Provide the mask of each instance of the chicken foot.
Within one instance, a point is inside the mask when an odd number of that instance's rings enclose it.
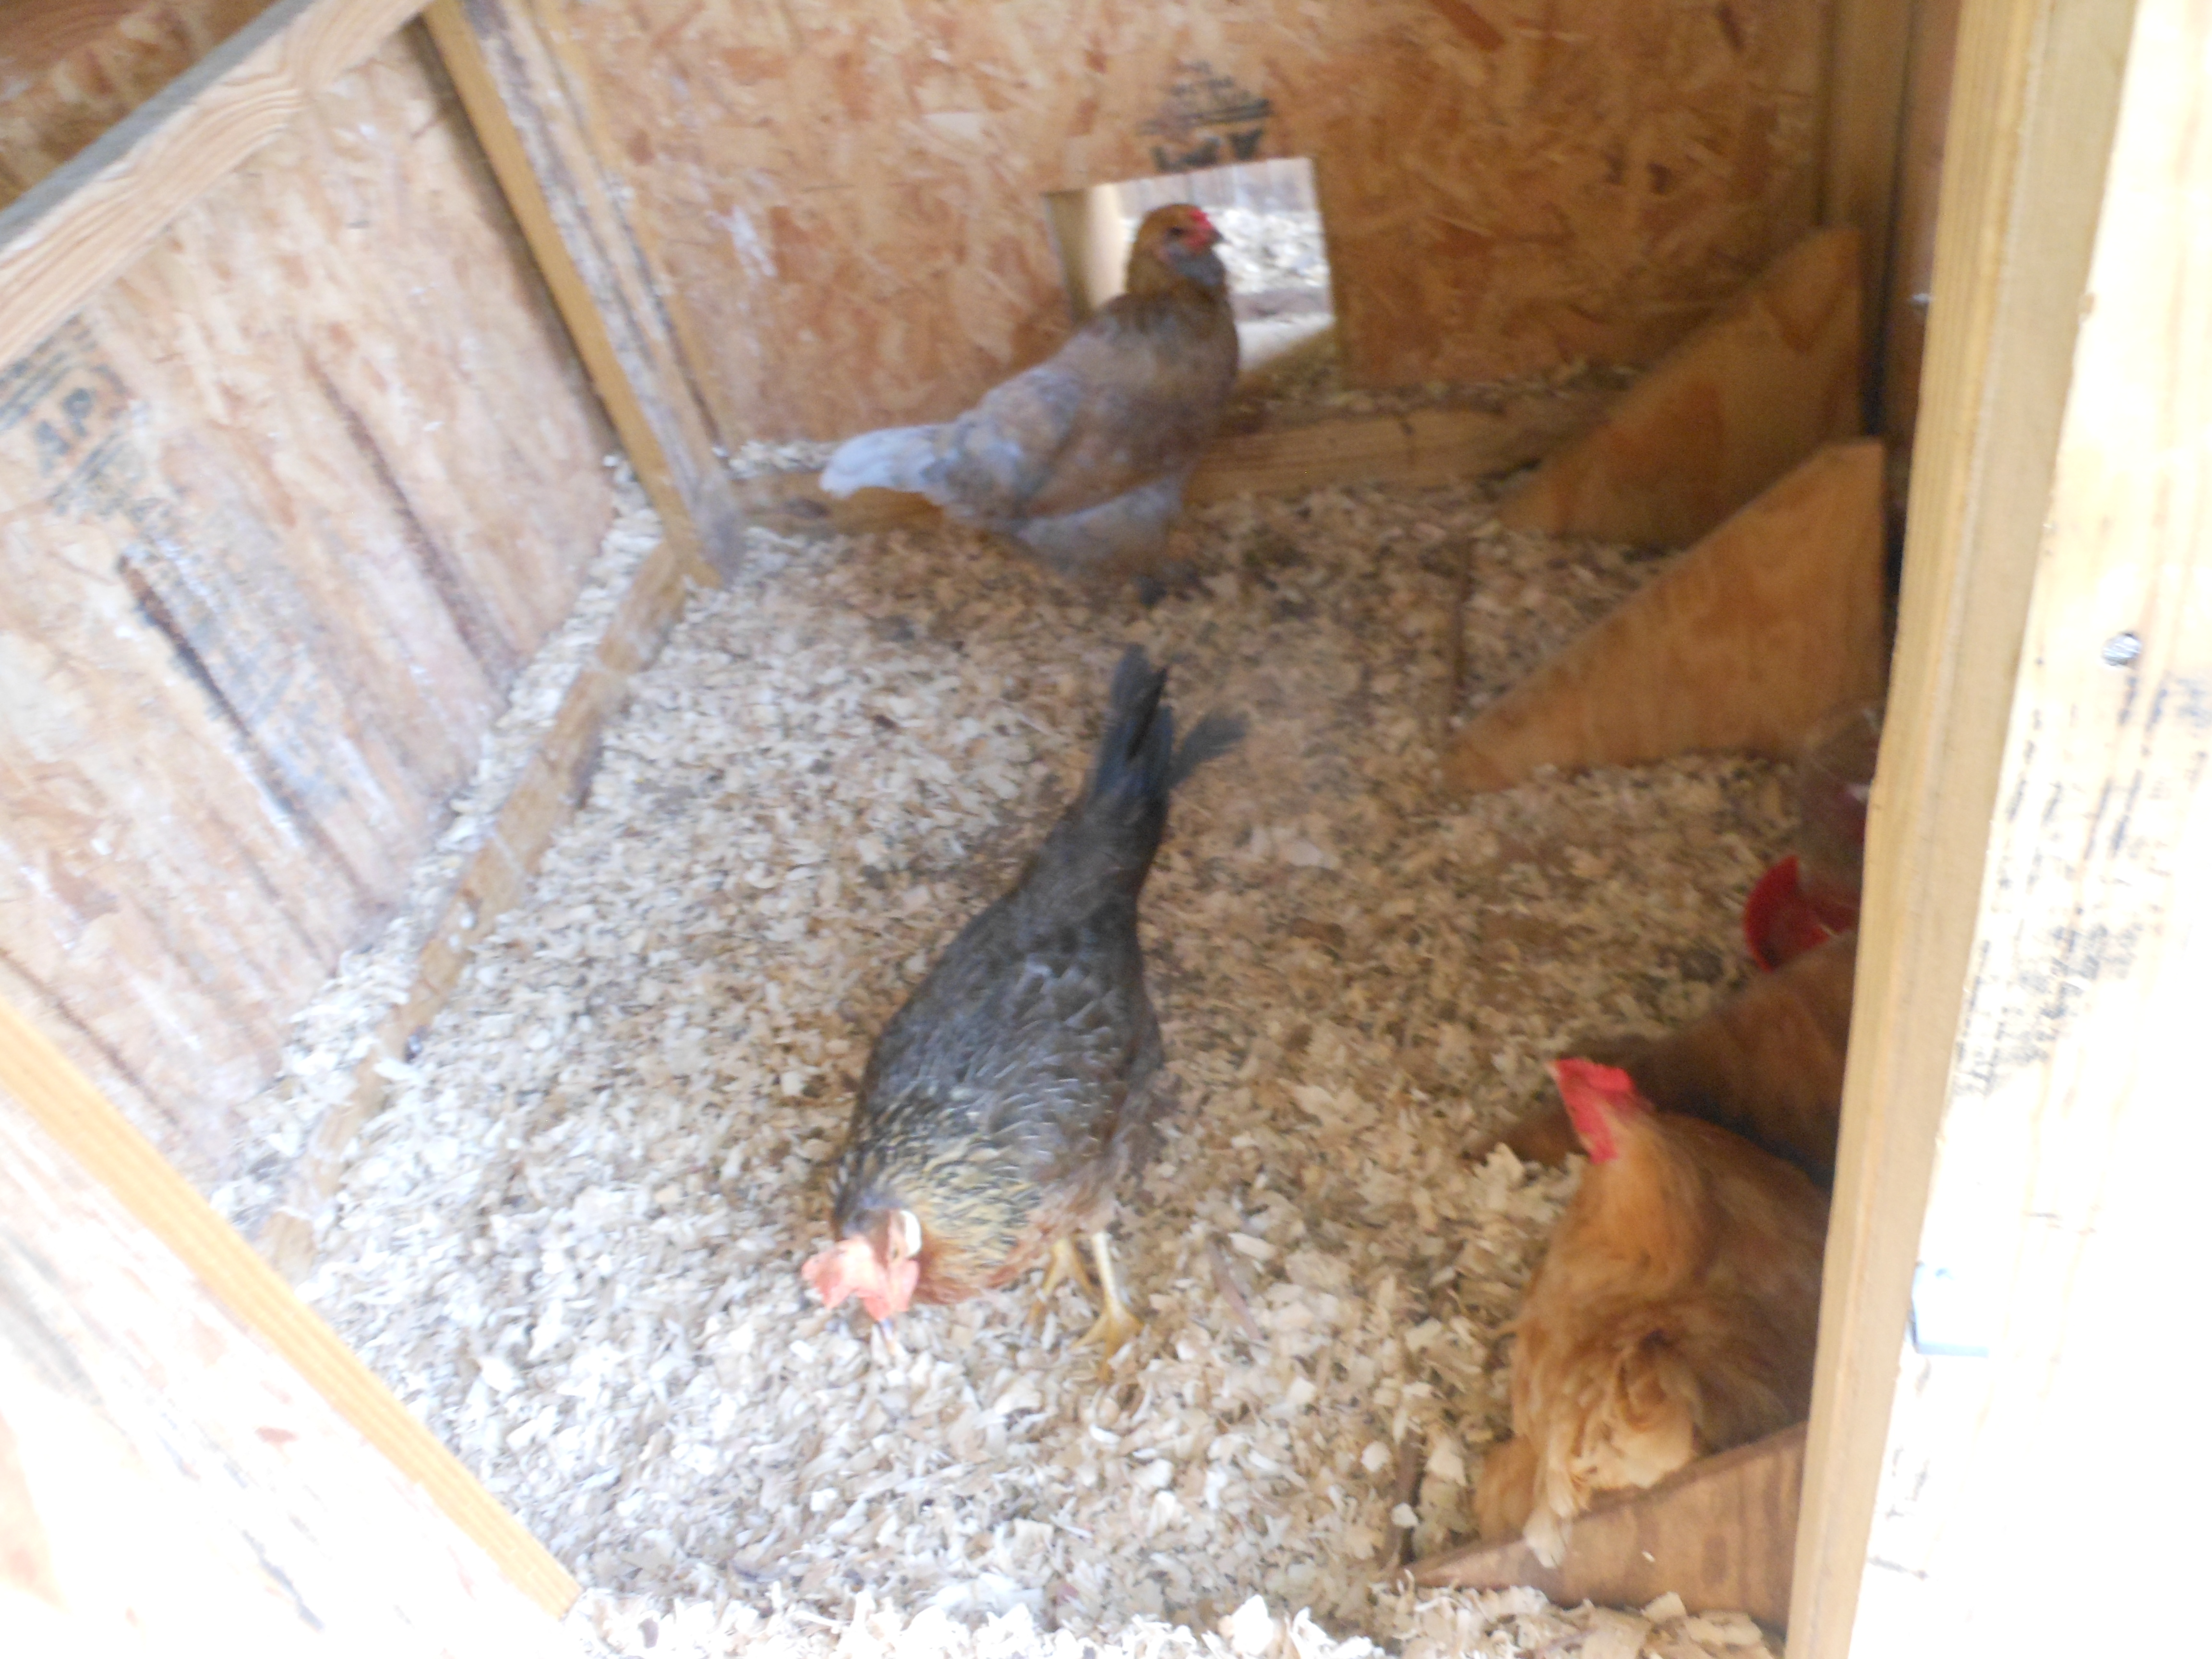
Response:
[[[1046,1267],[1044,1278],[1036,1303],[1030,1312],[1030,1323],[1032,1329],[1042,1328],[1049,1314],[1053,1293],[1062,1279],[1074,1279],[1080,1282],[1084,1277],[1079,1252],[1073,1237],[1063,1235],[1054,1240]]]
[[[1097,1269],[1102,1313],[1083,1339],[1085,1343],[1096,1341],[1101,1346],[1104,1358],[1109,1359],[1142,1328],[1142,1322],[1131,1311],[1123,1299],[1111,1256],[1109,1234],[1102,1230],[1091,1235],[1090,1242]]]

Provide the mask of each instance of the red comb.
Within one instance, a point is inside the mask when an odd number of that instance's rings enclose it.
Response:
[[[1619,1155],[1613,1132],[1613,1117],[1648,1109],[1631,1077],[1622,1069],[1578,1058],[1555,1060],[1550,1068],[1577,1134],[1594,1161],[1607,1162]]]

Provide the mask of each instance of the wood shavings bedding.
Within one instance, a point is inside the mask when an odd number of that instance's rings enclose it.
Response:
[[[603,464],[615,474],[615,514],[568,618],[544,642],[509,686],[507,708],[484,735],[474,775],[448,805],[447,823],[432,852],[416,864],[395,920],[369,948],[345,956],[331,981],[292,1018],[293,1035],[277,1078],[244,1112],[258,1139],[241,1153],[240,1175],[210,1194],[210,1200],[246,1237],[257,1237],[320,1120],[353,1093],[355,1068],[369,1051],[379,1025],[410,994],[425,940],[465,866],[482,843],[554,721],[575,676],[599,647],[641,564],[660,541],[659,524],[624,459],[610,455]]]
[[[752,1639],[814,1652],[888,1619],[896,1651],[1037,1651],[1041,1631],[1123,1643],[1112,1652],[1247,1651],[1217,1628],[1256,1595],[1337,1635],[1398,1641],[1439,1620],[1426,1651],[1533,1652],[1572,1633],[1498,1643],[1488,1598],[1378,1598],[1406,1528],[1423,1553],[1461,1536],[1483,1449],[1507,1430],[1505,1326],[1574,1176],[1462,1153],[1547,1087],[1541,1064],[1582,1032],[1662,1030],[1701,1012],[1744,973],[1736,908],[1788,828],[1780,769],[1727,757],[1555,779],[1455,805],[1432,792],[1454,595],[1465,561],[1468,702],[1482,702],[1636,585],[1644,568],[1621,550],[1501,532],[1474,487],[1421,492],[1365,487],[1214,504],[1190,515],[1204,591],[1145,612],[1118,597],[1101,609],[981,538],[952,528],[798,544],[754,532],[745,575],[695,602],[608,737],[592,797],[477,959],[354,1153],[309,1298],[592,1591],[606,1619],[689,1620],[706,1652]],[[1145,902],[1145,940],[1180,1103],[1155,1164],[1124,1193],[1117,1247],[1147,1328],[1101,1380],[1081,1291],[1064,1287],[1040,1335],[1024,1326],[1036,1282],[901,1321],[894,1347],[853,1308],[829,1314],[805,1297],[797,1267],[826,1236],[824,1178],[873,1036],[954,931],[1008,882],[1082,774],[1113,663],[1131,640],[1176,665],[1170,693],[1186,719],[1221,706],[1250,720],[1247,744],[1182,790]],[[1338,1653],[1281,1626],[1282,1652]]]

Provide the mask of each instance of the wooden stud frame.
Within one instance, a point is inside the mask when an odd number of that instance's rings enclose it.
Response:
[[[2205,980],[2211,664],[2212,520],[2203,493],[2212,363],[2203,199],[2212,191],[2212,141],[2188,101],[2212,54],[2205,0],[1966,0],[1960,26],[1888,741],[1875,794],[1852,1048],[1796,1557],[1790,1650],[1802,1659],[1893,1650],[1909,1616],[1972,1636],[2016,1636],[2008,1605],[2045,1621],[2063,1579],[2102,1596],[2109,1556],[2081,1571],[2083,1527],[2127,1534],[2111,1497],[2155,1495],[2148,1425],[2186,1414],[2194,1368],[2157,1329],[2150,1394],[2124,1407],[2061,1317],[2115,1335],[2069,1289],[2102,1290],[2154,1326],[2158,1310],[2128,1275],[2191,1221],[2172,1187],[2199,1158],[2149,1159],[2156,1199],[2121,1215],[2102,1200],[2120,1152],[2144,1148],[2152,1109],[2194,1087],[2189,976]],[[170,219],[418,9],[413,0],[279,0],[255,23],[0,216],[0,360],[22,350],[142,251]],[[573,1584],[34,1030],[0,1008],[0,1082],[485,1548],[544,1607],[564,1606]],[[1858,0],[1838,7],[1833,74],[1869,79],[1831,118],[1830,216],[1888,198],[1908,9]],[[1902,1351],[1914,1262],[1977,1231],[1999,1259],[1990,1368],[1947,1389]],[[660,434],[586,283],[548,279],[623,434]],[[2124,1419],[2125,1452],[2083,1455],[2056,1513],[2022,1513],[2016,1474],[2037,1435]],[[687,568],[711,562],[667,459],[654,495]],[[442,0],[438,35],[479,130],[488,118],[453,0]],[[484,138],[512,198],[533,191],[526,153],[494,131]],[[1918,1510],[1875,1516],[1884,1468],[1922,1481]],[[1977,1163],[1998,1169],[2003,1206],[1977,1210]],[[2034,1595],[2000,1593],[2032,1537]],[[553,245],[517,204],[536,254],[558,266]],[[1931,1394],[1966,1405],[1938,1419],[1910,1409]],[[2175,1106],[2202,1151],[2203,1114],[2193,1099]],[[2001,1040],[2022,1018],[2038,1035],[2025,1049]],[[2198,1325],[2177,1302],[2166,1325]]]

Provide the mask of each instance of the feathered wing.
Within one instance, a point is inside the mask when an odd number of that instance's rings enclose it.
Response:
[[[820,480],[825,492],[842,496],[866,486],[919,493],[955,515],[995,528],[1019,521],[1076,425],[1086,390],[1058,356],[1000,384],[971,409],[949,422],[868,432],[848,441],[834,453]]]

